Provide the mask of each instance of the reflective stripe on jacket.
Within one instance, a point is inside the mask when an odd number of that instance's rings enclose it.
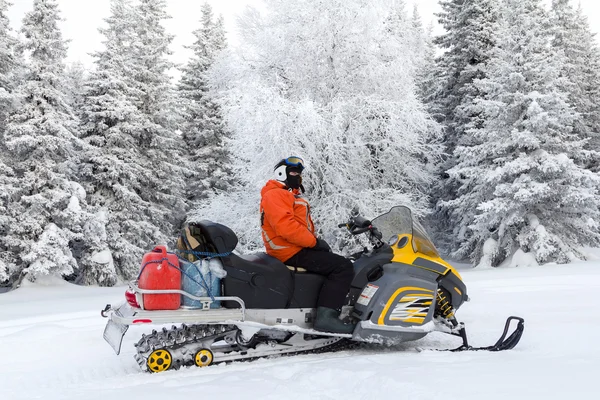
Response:
[[[289,259],[303,248],[316,246],[316,239],[313,222],[310,214],[310,207],[307,201],[299,196],[299,191],[290,191],[286,189],[284,184],[270,179],[261,191],[261,205],[260,203],[262,237],[267,253],[283,262]]]

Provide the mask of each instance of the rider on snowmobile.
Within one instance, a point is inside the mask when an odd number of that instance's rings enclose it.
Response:
[[[308,202],[302,196],[304,189],[302,182],[302,173],[304,169],[304,161],[299,157],[292,156],[281,160],[274,167],[275,178],[268,181],[261,191],[261,202],[260,207],[262,236],[267,253],[290,266],[301,267],[312,273],[328,277],[320,291],[317,304],[317,314],[313,329],[326,332],[343,333],[353,333],[354,325],[345,323],[339,319],[340,311],[354,276],[353,266],[350,260],[331,252],[330,246],[322,239],[316,236]]]

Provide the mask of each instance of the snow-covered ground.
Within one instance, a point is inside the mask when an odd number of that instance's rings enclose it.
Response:
[[[402,348],[384,349],[367,345],[357,350],[317,355],[304,355],[212,366],[208,368],[188,368],[156,374],[141,373],[133,357],[133,343],[149,328],[134,327],[126,335],[121,356],[116,356],[102,338],[105,321],[98,312],[107,303],[119,303],[125,288],[86,288],[58,282],[25,286],[15,291],[0,294],[0,399],[74,399],[78,400],[157,399],[348,399],[442,399],[447,400],[538,399],[553,400],[598,398],[597,380],[600,367],[598,292],[600,288],[600,262],[587,262],[570,265],[463,271],[472,301],[464,305],[457,316],[466,323],[473,346],[491,345],[500,335],[506,316],[520,315],[526,319],[525,335],[516,349],[500,353],[480,352],[457,353],[414,350],[415,346],[426,349],[459,346],[460,339],[436,333]]]

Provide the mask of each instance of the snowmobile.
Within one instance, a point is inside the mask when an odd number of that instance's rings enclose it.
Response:
[[[227,274],[221,281],[223,295],[199,297],[182,290],[149,290],[140,288],[137,281],[130,282],[126,295],[127,301],[115,308],[109,304],[101,311],[102,317],[110,317],[104,332],[104,338],[119,355],[125,331],[132,325],[164,325],[143,336],[135,345],[135,357],[142,370],[156,372],[187,366],[208,366],[214,363],[252,359],[282,354],[329,351],[344,343],[363,342],[391,345],[421,339],[434,330],[461,337],[463,345],[449,351],[480,350],[500,351],[515,348],[524,330],[524,319],[513,316],[508,318],[501,338],[493,346],[476,348],[469,345],[464,324],[457,321],[454,313],[469,299],[466,287],[458,271],[442,259],[423,227],[407,207],[397,206],[371,221],[356,214],[339,228],[346,227],[352,235],[366,234],[369,246],[352,257],[355,275],[340,317],[355,320],[356,326],[351,335],[312,330],[318,294],[325,278],[285,264],[266,254],[238,255],[233,253],[238,241],[233,231],[224,225],[205,220],[195,225],[217,254]],[[175,294],[197,300],[202,306],[196,309],[145,310],[144,303],[145,294]],[[517,325],[509,336],[512,321]],[[213,307],[219,301],[220,307]]]

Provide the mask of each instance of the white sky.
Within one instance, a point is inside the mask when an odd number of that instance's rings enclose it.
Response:
[[[102,37],[97,30],[103,23],[103,19],[109,16],[109,0],[59,0],[59,6],[64,20],[61,27],[64,38],[72,40],[69,44],[68,62],[81,61],[86,67],[91,67],[92,61],[89,53],[101,49],[101,43]],[[171,48],[173,52],[173,62],[185,63],[190,53],[182,47],[193,43],[192,31],[199,27],[201,0],[166,0],[168,7],[168,13],[173,17],[164,24],[169,32],[175,35],[175,39]],[[230,44],[237,43],[235,24],[236,15],[240,13],[247,5],[260,6],[262,0],[208,0],[216,14],[224,14]],[[600,0],[572,0],[573,4],[580,3],[589,20],[591,28],[595,32],[600,33]],[[412,4],[417,3],[425,25],[435,21],[434,12],[439,11],[438,0],[405,0],[412,11]],[[13,26],[18,29],[24,14],[32,8],[33,0],[11,0],[13,5],[9,10],[9,17]]]

